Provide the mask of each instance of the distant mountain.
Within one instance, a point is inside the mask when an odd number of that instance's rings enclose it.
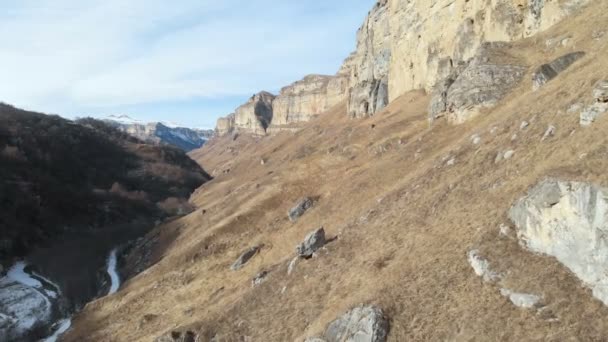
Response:
[[[126,115],[110,115],[105,121],[120,130],[141,140],[157,144],[168,144],[179,148],[187,152],[201,147],[210,139],[214,132],[212,129],[201,129],[181,127],[177,124],[169,122],[155,122],[147,123],[143,121],[132,118]]]

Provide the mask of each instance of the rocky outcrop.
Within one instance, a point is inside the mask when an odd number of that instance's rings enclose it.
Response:
[[[353,309],[331,323],[327,328],[323,338],[314,337],[306,340],[308,342],[378,342],[383,342],[387,340],[389,328],[389,324],[381,309],[373,306],[361,306]]]
[[[290,220],[290,221],[294,222],[295,221],[300,217],[308,210],[313,207],[314,203],[313,199],[309,197],[305,197],[298,200],[298,201],[288,212],[288,216]]]
[[[252,96],[248,101],[248,102],[237,108],[234,115],[234,129],[237,131],[241,131],[257,135],[265,135],[268,128],[273,118],[273,112],[272,103],[275,97],[273,94],[264,91]]]
[[[534,73],[532,77],[533,83],[533,90],[537,90],[545,84],[554,78],[569,67],[575,62],[586,54],[580,50],[579,52],[575,52],[564,55],[556,59],[549,63],[541,65]]]
[[[236,271],[244,267],[246,263],[250,260],[257,254],[260,249],[260,247],[259,246],[255,246],[250,248],[243,252],[231,266],[231,270]]]
[[[219,118],[217,121],[215,132],[216,135],[221,137],[226,135],[230,133],[234,130],[235,120],[235,114],[233,113],[229,115],[228,116]]]
[[[308,258],[312,256],[315,252],[326,244],[326,240],[324,228],[322,227],[308,234],[302,243],[296,247],[296,252],[298,256],[304,258]]]
[[[476,275],[483,278],[484,281],[489,282],[499,280],[501,276],[496,272],[491,269],[488,261],[482,257],[480,255],[478,250],[471,250],[468,254],[468,260]]]
[[[527,68],[519,61],[508,54],[509,45],[505,43],[485,43],[480,48],[471,62],[455,68],[448,64],[444,66],[451,69],[451,74],[438,84],[433,93],[429,109],[429,118],[431,122],[440,117],[446,115],[450,123],[461,123],[477,115],[482,108],[494,106],[500,100],[514,87],[520,83]]]
[[[324,75],[308,75],[303,79],[283,88],[280,93],[273,102],[273,109],[272,128],[276,129],[286,125],[295,124],[308,121],[329,109],[333,106],[345,100],[347,91],[348,79],[345,75],[328,76]]]
[[[516,202],[510,210],[509,216],[517,228],[521,243],[531,251],[552,256],[567,267],[587,285],[591,288],[594,296],[608,306],[608,189],[590,183],[553,180],[549,179],[542,182],[530,190],[528,194]]]
[[[502,0],[489,2],[485,1],[455,1],[401,0],[379,0],[370,12],[357,36],[357,50],[345,63],[351,70],[348,108],[350,116],[361,117],[372,114],[391,101],[408,91],[416,89],[424,89],[429,92],[445,84],[461,66],[471,60],[480,46],[485,42],[500,41],[511,41],[531,36],[548,28],[580,8],[591,0],[568,1],[512,1]],[[473,76],[474,68],[469,75]]]

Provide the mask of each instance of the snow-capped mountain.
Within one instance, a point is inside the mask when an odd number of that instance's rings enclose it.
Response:
[[[162,143],[172,145],[186,151],[190,151],[201,147],[213,134],[213,130],[206,130],[182,127],[178,124],[170,122],[153,122],[147,123],[143,121],[132,118],[127,115],[109,115],[105,121],[125,132],[142,140],[155,143],[162,144]]]

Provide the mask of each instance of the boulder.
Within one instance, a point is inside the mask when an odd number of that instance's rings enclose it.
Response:
[[[589,183],[548,179],[539,183],[513,205],[509,212],[509,216],[517,228],[521,244],[531,251],[554,257],[573,272],[584,283],[591,288],[594,296],[608,305],[608,189]]]
[[[381,309],[373,306],[361,306],[353,309],[334,321],[328,326],[324,337],[327,342],[386,342],[389,329],[389,324]]]
[[[588,126],[597,120],[598,117],[608,111],[608,103],[600,102],[596,102],[589,106],[584,109],[580,114],[580,118],[579,122],[581,126]]]
[[[541,141],[544,141],[549,138],[553,136],[555,136],[554,135],[556,131],[556,127],[553,125],[549,125],[542,137]]]
[[[600,102],[604,103],[608,102],[608,80],[604,80],[599,82],[596,86],[593,91],[593,97],[597,100],[595,101]]]
[[[263,283],[266,279],[269,273],[268,271],[261,271],[256,275],[252,281],[252,286],[254,286],[254,287]]]
[[[250,248],[243,252],[231,266],[231,270],[235,271],[240,269],[244,267],[247,262],[257,254],[260,249],[260,247],[259,246],[255,246]]]
[[[572,65],[572,64],[585,55],[585,52],[580,51],[567,54],[560,57],[547,64],[542,65],[534,72],[532,77],[533,83],[533,90],[538,90],[538,89]]]
[[[289,219],[293,222],[297,220],[300,217],[308,210],[313,207],[314,203],[314,199],[307,197],[301,199],[296,203],[294,207],[289,210],[288,215]]]
[[[500,291],[502,295],[508,298],[514,305],[518,307],[527,309],[536,307],[542,299],[540,296],[532,294],[515,292],[508,289],[502,288]]]
[[[497,273],[490,269],[490,266],[488,261],[480,256],[478,250],[471,250],[468,254],[468,260],[476,275],[483,278],[484,282],[490,282],[499,280],[502,277]]]
[[[297,255],[301,257],[308,258],[312,256],[314,252],[315,252],[326,244],[325,233],[324,229],[322,227],[308,234],[304,240],[300,245],[296,247],[296,251]]]

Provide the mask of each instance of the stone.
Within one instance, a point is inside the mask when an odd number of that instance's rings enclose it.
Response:
[[[542,136],[541,141],[544,141],[549,138],[553,136],[555,136],[554,135],[556,131],[556,127],[553,125],[549,125],[547,129],[543,135],[543,138]]]
[[[315,252],[326,244],[326,241],[324,228],[322,227],[312,232],[307,235],[302,243],[296,247],[296,252],[299,257],[308,258],[312,256]]]
[[[583,110],[580,114],[580,118],[579,122],[581,126],[588,126],[597,120],[597,118],[608,111],[608,103],[596,102]]]
[[[536,307],[542,299],[540,296],[532,294],[514,292],[508,289],[502,288],[500,291],[503,296],[508,298],[515,306],[528,309]]]
[[[521,125],[520,123],[520,130],[524,130],[525,129],[529,126],[529,122],[525,121],[522,121]]]
[[[489,262],[485,259],[480,256],[478,250],[471,250],[468,254],[468,260],[476,275],[480,277],[486,282],[491,282],[499,280],[501,278],[500,274],[493,271],[490,268]]]
[[[592,289],[593,295],[608,306],[608,189],[591,183],[546,179],[535,186],[524,196],[515,202],[509,211],[509,217],[517,229],[520,241],[523,246],[533,252],[552,256],[573,272],[581,281]]]
[[[511,150],[504,152],[504,154],[503,158],[506,160],[507,160],[513,157],[515,153],[515,151]]]
[[[453,82],[443,81],[448,86],[446,90],[442,90],[441,99],[436,96],[432,99],[429,112],[431,122],[440,117],[447,116],[449,122],[456,124],[463,123],[479,114],[481,109],[494,106],[516,86],[521,82],[527,69],[519,60],[509,55],[507,51],[510,46],[503,43],[483,43],[470,63],[455,77],[451,74],[449,79],[455,78]],[[445,101],[445,104],[438,104],[437,101]],[[444,108],[443,114],[437,111]]]
[[[307,211],[314,206],[314,202],[312,198],[306,197],[299,200],[298,201],[293,208],[291,208],[288,212],[288,216],[290,220],[290,221],[294,222],[300,217]]]
[[[259,285],[266,281],[267,277],[269,273],[268,271],[262,271],[257,274],[256,275],[252,281],[252,286],[254,287]]]
[[[187,331],[183,332],[179,331],[173,331],[160,337],[155,340],[155,342],[196,342],[198,337],[197,338],[197,334],[191,331]]]
[[[569,67],[575,62],[579,59],[585,56],[585,52],[579,51],[577,52],[569,53],[558,58],[547,64],[542,65],[534,72],[532,77],[533,83],[533,90],[538,90],[545,84],[554,78]]]
[[[259,246],[255,246],[250,248],[243,252],[231,266],[231,270],[236,271],[244,267],[247,262],[251,259],[259,252],[260,248]]]
[[[478,134],[474,134],[476,135],[471,136],[471,142],[475,145],[476,145],[480,144],[481,140],[481,138]]]
[[[288,266],[287,273],[288,275],[292,275],[290,274],[293,273],[294,270],[296,265],[300,258],[297,256],[290,261],[290,262]]]
[[[608,80],[605,80],[598,82],[593,91],[593,96],[596,101],[605,103],[608,102]]]
[[[374,306],[360,306],[353,309],[334,321],[328,326],[324,335],[325,342],[386,342],[389,330],[389,323],[381,309]]]

